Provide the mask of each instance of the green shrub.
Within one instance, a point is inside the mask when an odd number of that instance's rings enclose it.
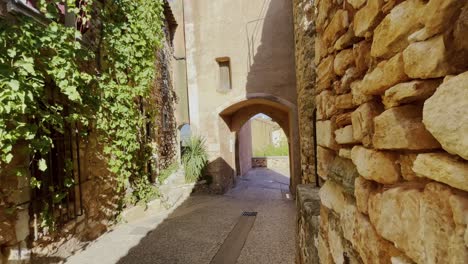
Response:
[[[263,148],[260,150],[255,150],[253,154],[257,157],[277,156],[288,156],[289,154],[289,149],[287,143],[282,143],[278,146],[276,146],[272,144],[267,145]]]
[[[179,165],[177,162],[173,162],[168,168],[161,170],[157,178],[160,184],[164,183],[165,180],[171,175],[179,169]]]
[[[187,140],[187,144],[184,148],[182,152],[182,162],[184,166],[185,170],[185,178],[186,182],[196,182],[201,175],[204,168],[207,164],[208,160],[208,156],[206,151],[205,142],[203,138],[198,136],[194,136]]]

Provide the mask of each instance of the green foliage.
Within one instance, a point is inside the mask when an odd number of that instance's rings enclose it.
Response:
[[[175,162],[174,162],[167,168],[163,170],[161,170],[157,178],[160,184],[164,183],[165,180],[175,172],[179,169],[179,164]]]
[[[182,155],[182,162],[184,166],[185,170],[185,178],[187,182],[194,182],[198,180],[201,175],[203,170],[207,164],[208,160],[208,156],[206,151],[205,142],[203,138],[198,136],[194,136],[187,140],[186,145],[183,150]]]
[[[13,161],[13,147],[20,142],[26,144],[39,170],[47,171],[47,164],[43,158],[51,149],[53,144],[52,131],[63,133],[67,124],[81,128],[80,131],[97,130],[107,156],[109,169],[117,178],[118,185],[120,192],[130,182],[135,200],[147,200],[156,194],[148,179],[147,165],[152,156],[153,149],[148,141],[144,125],[157,114],[153,111],[142,111],[142,105],[148,100],[156,75],[155,67],[156,51],[160,46],[163,35],[163,6],[161,0],[127,0],[105,1],[98,4],[90,0],[80,1],[81,7],[77,9],[75,0],[41,0],[38,5],[41,11],[51,22],[44,26],[29,18],[19,14],[14,22],[0,18],[0,120],[0,168]],[[75,13],[78,19],[84,23],[91,20],[98,21],[97,35],[92,37],[98,42],[96,46],[84,45],[80,31],[73,27],[67,27],[60,23],[60,15],[57,8],[57,4],[65,4],[68,10]],[[30,183],[33,188],[41,188],[41,182],[32,176]],[[44,212],[44,224],[52,223]],[[68,181],[67,185],[72,186],[73,182]],[[56,199],[62,199],[58,193]]]
[[[289,150],[287,142],[281,142],[279,146],[274,146],[276,145],[270,144],[265,146],[260,150],[255,150],[253,154],[254,154],[255,157],[259,157],[278,156],[288,156],[289,154]]]

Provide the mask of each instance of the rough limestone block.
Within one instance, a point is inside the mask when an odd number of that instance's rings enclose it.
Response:
[[[348,29],[346,33],[345,33],[340,37],[338,39],[335,43],[334,48],[335,50],[339,51],[349,47],[358,39],[355,35],[352,26],[352,24],[350,24]]]
[[[368,69],[372,59],[370,52],[371,52],[371,42],[367,41],[361,41],[353,46],[353,53],[354,55],[356,68],[359,73],[363,73],[364,74]]]
[[[355,195],[357,208],[361,213],[368,214],[368,201],[371,194],[377,190],[377,185],[373,181],[369,181],[362,177],[357,177],[355,180]]]
[[[319,146],[326,147],[330,149],[337,149],[337,146],[334,135],[335,128],[334,126],[334,122],[330,120],[325,120],[327,121],[317,121],[316,125],[317,131],[317,143]]]
[[[328,245],[328,241],[324,239],[322,235],[319,235],[318,240],[318,253],[320,261],[321,264],[334,264],[332,254],[331,256],[330,250]]]
[[[315,48],[315,52],[314,61],[315,65],[319,65],[323,58],[327,56],[327,47],[326,47],[320,34],[317,34],[315,38],[315,42],[314,46]]]
[[[355,179],[360,176],[357,171],[356,167],[351,160],[337,156],[333,161],[329,168],[329,179],[341,185],[344,191],[350,195],[354,195],[354,187]]]
[[[355,14],[353,24],[353,28],[356,36],[363,37],[369,32],[372,31],[379,22],[382,16],[382,12],[381,9],[385,0],[368,0],[365,6],[362,8]]]
[[[325,29],[322,37],[325,45],[327,47],[333,46],[333,45],[338,37],[344,33],[345,33],[349,25],[349,21],[348,12],[345,10],[339,9],[341,10],[336,11],[331,21]]]
[[[361,75],[355,67],[351,67],[345,71],[345,73],[341,79],[339,83],[340,84],[335,87],[335,92],[338,94],[342,94],[347,93],[351,91],[351,83],[358,79]]]
[[[360,175],[369,180],[373,180],[380,183],[385,184],[392,184],[398,182],[400,179],[400,171],[399,167],[397,163],[398,155],[394,153],[374,150],[365,148],[361,146],[354,146],[351,152],[351,157],[354,164],[355,164]]]
[[[341,110],[352,109],[356,107],[354,103],[353,102],[353,98],[352,93],[350,93],[346,94],[338,95],[335,100],[335,106],[336,108]]]
[[[428,98],[435,92],[437,88],[440,84],[440,80],[416,80],[408,82],[401,83],[394,86],[385,91],[385,95],[381,97],[386,108],[394,107],[399,105],[416,101],[426,100]]]
[[[371,196],[369,200],[369,213],[370,219],[377,232],[384,238],[392,242],[416,263],[465,263],[468,258],[468,250],[465,246],[462,230],[466,229],[466,220],[459,219],[458,215],[461,208],[467,208],[462,205],[468,203],[466,196],[458,194],[447,186],[436,183],[429,183],[424,188],[398,187]]]
[[[382,21],[376,28],[374,32],[374,36],[371,50],[371,54],[373,57],[388,58],[405,49],[409,45],[408,36],[419,29],[420,29],[420,14],[424,9],[424,3],[420,0],[409,0],[403,2],[395,7]]]
[[[318,13],[317,11],[316,24],[316,31],[322,33],[325,28],[325,26],[330,17],[329,14],[332,8],[333,2],[332,0],[327,0],[323,1],[316,1],[314,2],[316,6]]]
[[[422,176],[440,182],[445,183],[453,187],[466,191],[468,191],[468,161],[460,160],[446,153],[421,153],[423,154],[418,154],[412,169],[418,176]]]
[[[403,51],[404,71],[409,77],[414,78],[425,79],[442,77],[453,72],[453,67],[450,65],[448,52],[446,48],[444,37],[443,35],[439,35],[425,41],[412,43]]]
[[[340,128],[345,126],[347,125],[351,125],[352,122],[351,119],[352,112],[348,112],[340,114],[339,114],[335,116],[335,126],[336,128]]]
[[[410,40],[415,41],[422,41],[427,39],[435,35],[442,33],[448,28],[453,25],[464,2],[459,0],[430,0],[426,5],[422,13],[421,17],[421,21],[425,28],[423,28],[411,36],[410,35]]]
[[[372,139],[374,147],[378,149],[396,149],[419,150],[423,150],[436,149],[440,148],[440,144],[426,129],[422,121],[422,107],[415,105],[405,105],[388,109],[378,116],[374,118],[374,134]]]
[[[452,154],[457,154],[468,161],[468,72],[466,72],[444,81],[434,94],[425,102],[423,110],[423,122],[429,131],[440,143],[445,150]]]
[[[362,142],[364,146],[368,147],[372,145],[372,139],[374,132],[374,118],[379,115],[383,112],[383,107],[379,104],[373,101],[360,105],[351,115],[353,130],[353,137],[357,140]]]
[[[384,93],[387,89],[398,83],[403,82],[409,79],[405,73],[404,69],[403,55],[399,53],[387,61],[383,61],[378,64],[374,70],[366,74],[361,84],[362,89],[362,93],[370,95],[380,95]]]
[[[317,85],[316,89],[318,93],[319,92],[326,89],[331,87],[332,84],[335,79],[335,73],[334,75],[333,65],[334,57],[331,55],[322,60],[322,62],[318,65],[317,70]]]
[[[409,153],[411,154],[401,154],[398,162],[400,165],[401,171],[402,178],[408,181],[416,181],[420,179],[412,169],[415,159],[416,161],[417,154]]]
[[[353,66],[354,62],[353,48],[340,51],[335,57],[334,64],[334,69],[335,73],[339,76],[343,76],[344,75],[346,70],[352,66]]]
[[[350,159],[351,159],[351,148],[340,148],[339,151],[338,155],[343,158]]]
[[[372,97],[374,96],[365,94],[362,91],[362,81],[359,81],[359,80],[352,83],[351,84],[351,92],[353,96],[353,104],[358,105],[360,105],[370,101],[374,98]]]
[[[320,120],[328,119],[333,115],[336,113],[335,100],[335,96],[332,91],[328,90],[324,90],[320,94],[316,96],[315,101],[316,99],[317,115],[317,119]]]
[[[345,263],[344,254],[345,256],[344,242],[342,237],[340,233],[341,233],[341,227],[338,220],[333,221],[333,219],[338,218],[336,217],[332,217],[329,225],[328,226],[328,241],[330,250],[334,263]]]
[[[332,181],[329,180],[325,182],[325,183],[320,189],[319,194],[322,205],[330,209],[339,214],[343,212],[346,201],[343,188],[338,184]]]
[[[346,0],[354,9],[358,9],[363,6],[366,1],[367,0]]]
[[[397,257],[406,258],[402,252],[397,249],[389,242],[379,236],[375,230],[367,217],[359,212],[354,204],[347,203],[344,208],[343,212],[340,216],[341,223],[344,237],[351,242],[353,246],[359,254],[364,264],[386,264],[391,263],[391,257]]]
[[[355,144],[359,142],[360,141],[355,140],[353,136],[353,129],[352,125],[348,125],[348,126],[338,129],[335,132],[335,141],[339,144]]]
[[[319,176],[323,179],[328,179],[329,169],[330,166],[335,158],[335,151],[319,146],[317,146],[317,172]]]

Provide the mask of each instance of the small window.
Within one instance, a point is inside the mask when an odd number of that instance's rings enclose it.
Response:
[[[231,90],[232,89],[231,82],[231,77],[230,60],[227,56],[222,58],[217,58],[216,61],[218,62],[219,70],[219,85],[217,90],[220,92],[226,92]]]

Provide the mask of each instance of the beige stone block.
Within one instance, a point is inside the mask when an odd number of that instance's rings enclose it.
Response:
[[[319,65],[323,58],[327,56],[327,48],[324,43],[322,39],[321,35],[317,34],[315,38],[315,44],[314,42],[315,52],[314,61],[315,65]]]
[[[445,153],[423,153],[418,155],[413,165],[413,171],[419,176],[423,176],[436,181],[444,183],[456,188],[466,191],[468,191],[468,161],[460,160],[455,157]]]
[[[369,95],[378,95],[382,94],[389,88],[398,83],[403,82],[409,79],[405,72],[403,57],[402,53],[399,53],[387,61],[383,61],[378,64],[375,69],[370,72],[366,74],[361,84],[362,89],[362,93]]]
[[[417,263],[465,263],[468,256],[468,251],[464,244],[463,234],[459,228],[466,228],[466,224],[460,224],[455,220],[457,213],[451,205],[457,206],[455,201],[459,195],[447,186],[433,182],[426,185],[423,190],[419,188],[397,187],[372,196],[369,200],[369,214],[371,221],[379,235],[395,244],[398,248],[402,250],[413,260]]]
[[[421,28],[420,20],[421,20],[420,14],[424,11],[424,3],[420,0],[407,0],[396,6],[382,21],[376,28],[374,32],[374,36],[372,44],[371,53],[372,57],[388,58],[405,49],[409,45],[408,36],[414,32]]]
[[[408,82],[401,83],[394,86],[385,91],[385,95],[381,97],[383,102],[386,108],[389,108],[408,103],[416,101],[426,100],[428,98],[434,93],[441,82],[440,80],[416,80]]]
[[[370,65],[372,60],[371,53],[371,42],[367,41],[361,41],[353,46],[353,53],[354,55],[356,68],[359,73],[363,73],[364,74],[368,69]]]
[[[365,148],[361,146],[354,146],[351,152],[351,157],[354,164],[355,164],[360,175],[369,180],[373,180],[380,183],[385,184],[394,184],[400,180],[400,172],[399,167],[397,163],[398,155],[394,153],[369,149]]]
[[[320,189],[319,193],[321,204],[326,207],[333,210],[334,211],[339,214],[343,212],[346,201],[345,195],[342,187],[338,184],[332,181],[329,180],[325,182],[325,183]]]
[[[319,176],[323,179],[327,179],[328,177],[329,169],[336,155],[335,156],[335,151],[319,146],[317,146],[317,172]]]
[[[346,70],[354,65],[354,60],[353,49],[346,49],[341,51],[335,56],[334,65],[334,70],[337,75],[342,76],[344,75]]]
[[[332,19],[328,25],[325,29],[322,37],[325,45],[327,47],[333,46],[338,37],[345,33],[349,25],[349,21],[348,12],[345,10],[339,9],[341,10],[336,11]]]
[[[356,205],[359,212],[366,214],[368,214],[368,203],[369,197],[372,193],[376,191],[377,187],[377,186],[374,182],[366,180],[366,179],[362,177],[359,177],[355,179],[355,191]]]
[[[365,94],[362,91],[362,81],[356,81],[352,83],[351,84],[351,92],[353,96],[353,103],[356,105],[360,105],[370,101],[374,98],[372,97],[374,96]]]
[[[365,6],[362,8],[355,14],[353,24],[353,28],[356,36],[363,37],[374,29],[382,18],[382,13],[381,9],[385,0],[368,0]]]
[[[351,91],[351,83],[358,79],[361,75],[355,67],[350,67],[352,68],[347,69],[337,86],[335,86],[335,92],[338,94],[342,94],[347,93]]]
[[[425,102],[423,110],[423,122],[427,129],[440,143],[443,149],[452,154],[457,154],[468,161],[468,72],[466,72],[446,80],[442,83],[434,94]]]
[[[334,229],[332,225],[328,225],[328,241],[331,255],[335,264],[341,264],[345,263],[344,256],[344,248],[342,239],[339,230]]]
[[[404,71],[409,77],[414,78],[425,79],[442,77],[452,73],[453,69],[449,62],[449,57],[445,42],[443,35],[439,35],[425,41],[417,42],[411,44],[403,51]]]
[[[374,118],[374,134],[372,139],[374,147],[378,149],[396,149],[419,150],[427,150],[440,148],[440,144],[438,142],[426,129],[422,121],[422,107],[414,105],[405,105],[388,109],[378,116]]]
[[[338,51],[342,50],[349,47],[353,45],[356,40],[358,39],[355,35],[352,26],[352,24],[350,24],[348,30],[340,37],[338,39],[335,43],[334,45],[334,49]]]
[[[420,41],[425,40],[429,38],[438,34],[442,33],[449,28],[454,24],[463,5],[464,1],[456,0],[430,0],[426,5],[421,14],[421,21],[424,27],[409,38],[413,41]]]
[[[401,171],[402,178],[408,181],[416,181],[420,179],[412,169],[413,165],[414,162],[417,156],[417,154],[409,153],[411,154],[400,154],[400,157],[398,162],[400,165]]]
[[[335,127],[338,128],[345,127],[343,126],[349,125],[352,123],[351,118],[352,112],[347,112],[345,113],[339,114],[335,116]]]
[[[334,124],[334,122],[330,120],[325,120],[327,121],[317,121],[316,125],[317,131],[317,143],[319,146],[326,147],[330,149],[337,149],[337,145],[335,141],[334,134],[335,129]]]
[[[353,102],[353,97],[352,93],[347,93],[349,94],[344,94],[336,96],[335,102],[335,106],[336,108],[341,110],[352,109],[356,107],[354,103]]]
[[[349,159],[351,159],[351,148],[340,148],[339,151],[338,155],[341,157]]]
[[[335,106],[335,98],[336,98],[332,91],[328,90],[324,90],[320,94],[316,96],[317,118],[319,120],[329,119],[331,116],[335,114],[337,110]]]
[[[330,88],[335,79],[335,73],[334,75],[333,65],[334,57],[331,55],[322,60],[322,62],[318,65],[317,70],[317,86],[316,88],[317,92]]]
[[[328,245],[328,242],[321,236],[323,235],[319,235],[317,245],[318,243],[318,253],[320,261],[321,264],[334,264],[333,260],[333,256],[332,258]]]
[[[353,127],[353,137],[357,140],[362,142],[364,146],[368,147],[372,145],[372,139],[374,132],[374,118],[380,114],[383,110],[380,104],[373,101],[362,104],[351,114],[351,118]]]
[[[335,132],[335,141],[339,144],[355,144],[359,142],[360,141],[355,140],[353,136],[353,130],[352,125],[348,125],[348,126],[338,129]]]
[[[321,33],[324,31],[325,27],[329,22],[330,16],[330,12],[332,8],[333,4],[333,0],[325,0],[323,1],[315,1],[318,13],[317,11],[316,24],[316,30]]]
[[[367,0],[346,0],[354,9],[358,9],[362,7],[366,1]]]
[[[392,257],[404,257],[403,253],[397,249],[389,242],[380,237],[375,230],[367,217],[359,212],[358,211],[355,205],[347,203],[345,206],[340,218],[341,220],[344,237],[350,241],[360,256],[364,264],[382,264],[390,263]]]

